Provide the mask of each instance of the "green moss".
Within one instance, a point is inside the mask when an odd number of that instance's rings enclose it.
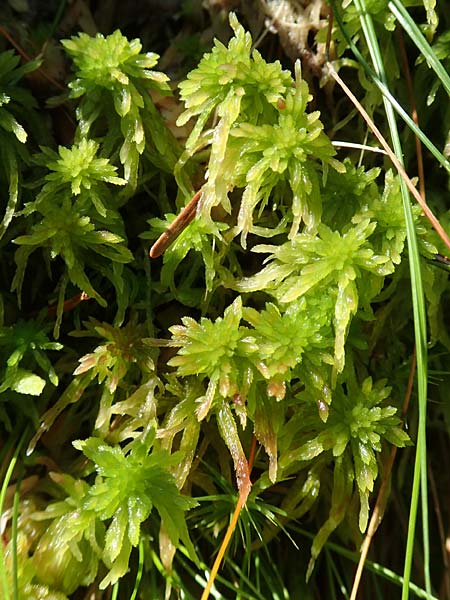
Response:
[[[385,447],[410,445],[398,414],[411,342],[408,298],[396,292],[408,283],[404,268],[406,232],[398,177],[388,170],[380,183],[380,168],[356,166],[351,157],[339,162],[318,110],[308,110],[313,99],[297,61],[293,74],[252,49],[252,38],[231,14],[233,36],[227,46],[218,41],[179,87],[185,108],[177,124],[194,123],[184,145],[178,143],[153,102],[150,90],[169,95],[168,76],[154,69],[159,56],[143,52],[139,40],[128,41],[120,32],[92,37],[82,33],[62,43],[76,73],[68,88],[77,122],[72,146],[42,146],[32,157],[17,100],[34,111],[37,107],[29,93],[13,95],[22,73],[12,52],[0,54],[0,140],[4,157],[0,172],[8,192],[0,234],[11,233],[4,245],[8,280],[3,291],[0,355],[5,359],[0,383],[1,421],[9,431],[31,419],[29,452],[61,452],[61,472],[40,476],[30,510],[24,499],[18,508],[22,536],[36,523],[42,524],[18,553],[18,587],[26,597],[63,598],[90,584],[105,590],[127,576],[136,548],[145,543],[169,582],[176,548],[181,548],[197,566],[203,515],[192,496],[204,494],[216,499],[229,483],[231,458],[239,490],[249,492],[248,509],[274,522],[272,511],[260,507],[273,484],[283,484],[279,508],[286,522],[309,513],[314,531],[308,578],[330,534],[339,527],[343,538],[357,541],[368,525],[370,494],[374,491]],[[161,265],[143,260],[142,240],[154,239],[175,221],[175,212],[187,203],[195,186],[200,188],[195,218],[166,251]],[[425,274],[433,341],[448,344],[440,300],[447,292],[446,281],[428,263]],[[417,209],[413,214],[428,260],[436,253],[435,239]],[[252,492],[247,466],[248,450],[253,433],[264,449],[258,457]],[[397,343],[378,349],[381,332],[389,336],[393,326]],[[226,521],[219,511],[205,530],[220,531]],[[56,442],[58,426],[74,445]],[[11,580],[11,542],[6,549],[8,576]],[[23,303],[31,318],[16,320]],[[177,200],[169,205],[167,189],[176,190]],[[372,8],[378,15],[386,6],[375,2]],[[21,411],[23,401],[37,403]],[[20,193],[27,199],[19,211]]]

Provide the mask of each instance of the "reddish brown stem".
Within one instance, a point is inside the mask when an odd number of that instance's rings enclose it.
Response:
[[[0,26],[0,34],[3,35],[14,48],[24,61],[25,62],[29,62],[33,60],[15,41],[4,27]],[[65,87],[59,82],[49,75],[41,66],[36,71],[51,84],[60,90],[65,91]]]
[[[150,249],[149,256],[152,258],[159,258],[176,239],[195,217],[197,206],[200,198],[201,190],[200,190],[194,194],[194,195],[187,205],[182,210],[173,222],[157,240]]]
[[[63,303],[63,313],[71,311],[83,301],[90,299],[86,292],[80,292],[80,293],[67,300]],[[55,315],[57,311],[57,306],[50,306],[48,309],[48,315]]]

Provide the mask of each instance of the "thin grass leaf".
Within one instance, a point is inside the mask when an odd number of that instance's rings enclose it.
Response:
[[[8,488],[9,483],[13,474],[22,446],[28,434],[28,428],[23,433],[16,447],[13,455],[10,461],[4,477],[0,491],[0,516],[3,515],[3,509]],[[0,545],[0,576],[3,593],[3,600],[9,600],[11,596],[9,590],[8,578],[6,570],[6,566],[4,558],[4,546],[2,542]],[[10,437],[11,441],[14,440],[13,436]],[[17,586],[13,584],[15,591]]]
[[[400,0],[390,0],[388,7],[398,20],[401,25],[412,41],[417,47],[430,68],[433,69],[439,79],[447,92],[450,96],[450,76],[435,54],[413,19],[409,14],[404,5]]]
[[[450,173],[450,162],[434,144],[430,139],[416,124],[407,112],[393,95],[386,84],[382,81],[368,64],[347,31],[341,15],[334,0],[330,0],[334,16],[345,38],[346,42],[351,49],[359,64],[363,67],[365,72],[376,85],[383,95],[389,102],[402,119],[420,140],[428,149],[440,164]]]
[[[412,560],[412,552],[415,540],[415,525],[419,491],[421,486],[423,530],[425,580],[427,593],[431,595],[431,584],[429,568],[430,560],[428,522],[427,480],[426,461],[426,415],[427,393],[427,343],[425,301],[420,266],[420,258],[415,228],[408,191],[402,178],[401,187],[407,234],[410,268],[417,360],[419,411],[419,426],[410,515],[405,563],[404,582],[402,593],[402,600],[408,599],[408,586],[410,577]],[[387,86],[387,79],[380,49],[371,17],[367,10],[364,0],[355,0],[355,4],[360,14],[361,23],[369,50],[377,73]],[[398,160],[402,161],[403,153],[392,106],[384,99],[385,108],[392,140]]]
[[[130,597],[130,600],[135,600],[137,596],[143,573],[145,553],[144,548],[143,539],[141,538],[139,545],[139,556],[138,569],[134,585],[133,591]]]

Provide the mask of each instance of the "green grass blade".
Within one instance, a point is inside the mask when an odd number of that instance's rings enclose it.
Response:
[[[404,581],[402,576],[385,566],[368,559],[365,564],[367,570],[379,576],[383,579],[397,586],[402,586]],[[359,554],[331,541],[327,541],[323,548],[351,561],[356,565],[359,559]],[[415,597],[430,600],[438,600],[437,596],[429,595],[424,589],[409,581],[409,590]],[[313,539],[314,535],[310,532],[295,524],[290,524],[289,530],[303,536],[309,540]]]
[[[420,129],[407,112],[389,90],[388,86],[383,82],[371,68],[348,34],[345,27],[334,0],[330,1],[333,10],[334,16],[343,34],[346,41],[356,58],[358,62],[364,69],[367,74],[376,85],[385,99],[387,99],[397,113],[435,158],[439,163],[443,167],[450,173],[450,163],[442,153],[433,143],[424,132]]]
[[[13,556],[12,571],[13,600],[19,600],[18,579],[18,571],[17,548],[18,524],[19,501],[20,497],[20,490],[21,476],[18,480],[16,488],[14,495],[13,505],[12,522],[12,552]]]
[[[432,68],[438,77],[448,94],[450,94],[450,76],[436,56],[432,49],[416,24],[407,11],[403,4],[400,0],[391,0],[387,6],[399,22],[412,41],[417,47],[429,66]]]
[[[431,584],[429,566],[430,556],[429,552],[428,505],[426,466],[426,420],[427,374],[426,321],[424,295],[420,267],[420,258],[408,191],[405,182],[401,179],[401,187],[407,234],[410,268],[417,362],[419,409],[419,420],[417,445],[407,542],[402,595],[403,600],[408,599],[415,531],[419,493],[421,488],[423,532],[425,585],[427,593],[431,596]],[[360,13],[360,19],[370,54],[377,74],[387,88],[387,79],[379,46],[371,18],[366,8],[364,0],[355,0],[355,5]],[[393,108],[388,101],[384,100],[385,108],[394,149],[397,158],[402,161],[402,150]]]
[[[111,600],[117,600],[118,596],[119,588],[119,582],[116,582],[113,586],[112,591]]]
[[[29,431],[25,429],[16,447],[14,454],[9,463],[2,485],[0,492],[0,515],[3,515],[3,508],[9,483],[16,465],[20,450]],[[0,543],[0,575],[1,585],[3,592],[3,600],[10,600],[10,595],[8,587],[8,583],[2,543]],[[12,434],[10,438],[12,445],[14,442],[14,437]]]
[[[144,563],[144,547],[143,538],[141,537],[139,544],[139,555],[138,570],[136,576],[134,587],[130,600],[136,600],[138,592],[142,577],[143,573]]]
[[[337,600],[337,598],[343,598],[346,600],[348,600],[349,596],[349,592],[336,565],[334,557],[330,551],[326,548],[326,562],[329,582],[328,583],[330,591],[330,600]],[[339,591],[339,596],[338,596],[336,588],[337,587]]]

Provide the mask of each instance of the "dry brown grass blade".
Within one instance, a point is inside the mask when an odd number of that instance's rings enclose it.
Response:
[[[221,563],[237,524],[240,513],[247,500],[248,492],[243,494],[244,487],[239,494],[238,500],[227,530],[211,570],[207,584],[201,596],[201,600],[208,600],[212,586],[217,575]],[[253,437],[249,460],[248,459],[249,472],[251,472],[254,460],[256,449],[256,437]]]
[[[393,465],[397,451],[397,447],[393,446],[391,450],[388,460],[386,464],[382,482],[379,491],[376,503],[373,509],[366,535],[361,548],[360,558],[353,582],[353,586],[349,600],[356,600],[359,587],[364,567],[373,537],[383,517],[384,509],[386,502],[389,481]],[[416,367],[416,354],[414,350],[411,365],[407,387],[402,408],[402,417],[406,415],[412,391]]]
[[[425,216],[426,216],[437,233],[445,245],[450,251],[450,239],[448,235],[425,201],[421,196],[409,177],[404,168],[369,115],[351,91],[338,74],[331,63],[327,63],[328,71],[330,75],[339,85],[355,106],[388,155],[396,169],[410,191],[421,207]]]

